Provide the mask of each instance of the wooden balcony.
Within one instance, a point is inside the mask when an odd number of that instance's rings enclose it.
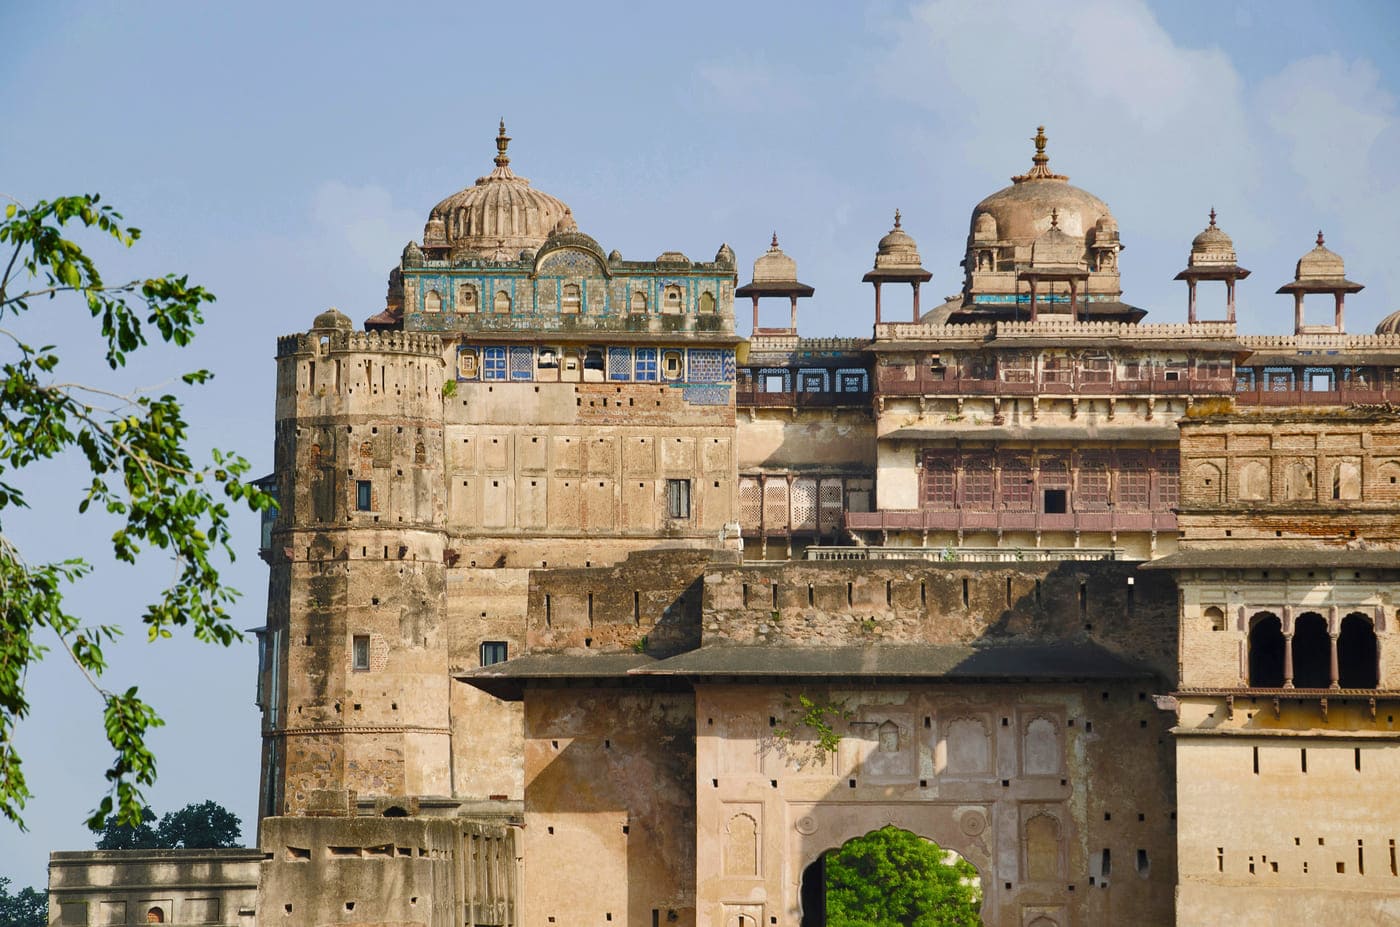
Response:
[[[1109,533],[1114,532],[1176,532],[1178,520],[1173,512],[1119,511],[1057,513],[957,510],[890,510],[868,513],[846,513],[846,527],[851,530],[914,531],[1068,531]]]
[[[1400,388],[1355,388],[1344,385],[1339,389],[1329,390],[1290,389],[1286,390],[1260,389],[1236,392],[1232,394],[1238,405],[1276,407],[1299,406],[1345,406],[1353,404],[1367,404],[1400,403]]]
[[[741,388],[736,389],[735,400],[737,408],[824,408],[847,407],[869,407],[872,395],[868,392],[846,392],[788,391],[767,391]]]
[[[1064,396],[1232,395],[1236,386],[1230,377],[1197,377],[1186,374],[1179,377],[1156,376],[1133,379],[1114,379],[1099,371],[1041,371],[1039,377],[1032,377],[1028,371],[1004,371],[999,379],[976,379],[957,376],[950,369],[940,376],[922,368],[914,377],[908,377],[896,367],[878,370],[876,381],[877,394],[889,396],[948,396],[971,395],[1022,396],[1037,395]]]

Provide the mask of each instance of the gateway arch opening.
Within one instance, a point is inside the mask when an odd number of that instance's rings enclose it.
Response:
[[[959,854],[911,832],[889,825],[825,852],[803,871],[800,889],[803,927],[867,927],[871,925],[912,925],[916,927],[981,927],[982,884],[977,868]]]

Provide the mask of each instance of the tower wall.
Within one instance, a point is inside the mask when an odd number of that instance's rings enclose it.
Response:
[[[274,680],[265,700],[263,814],[300,813],[347,807],[358,796],[448,795],[451,789],[441,407],[442,360],[436,336],[350,332],[346,326],[322,327],[324,315],[310,333],[279,339],[275,459],[282,507],[272,533],[268,643]]]

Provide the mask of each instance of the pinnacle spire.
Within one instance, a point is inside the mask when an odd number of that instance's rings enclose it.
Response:
[[[776,231],[772,232],[772,237],[770,246],[770,250],[776,250],[779,246]]]
[[[894,216],[894,229],[901,229],[901,214],[900,209],[896,208]]]
[[[1046,149],[1048,139],[1045,133],[1045,126],[1037,126],[1037,133],[1032,139],[1035,145],[1035,153],[1032,158],[1033,166],[1027,173],[1011,177],[1014,183],[1020,183],[1032,180],[1047,180],[1068,181],[1068,176],[1053,173],[1048,166],[1049,158]]]
[[[1318,230],[1316,242],[1317,247],[1324,247],[1324,239],[1323,232],[1320,230]]]
[[[1216,228],[1217,226],[1216,220],[1217,216],[1216,211],[1212,205],[1209,214],[1209,228]]]
[[[496,139],[496,145],[498,152],[493,162],[499,167],[504,167],[508,165],[510,160],[507,154],[508,143],[512,140],[506,133],[503,116],[499,124],[498,135]]]

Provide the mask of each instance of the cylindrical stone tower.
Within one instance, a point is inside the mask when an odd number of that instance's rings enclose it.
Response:
[[[264,747],[260,815],[352,812],[355,798],[408,798],[451,793],[445,598],[442,397],[444,363],[436,335],[353,331],[350,319],[333,309],[316,316],[311,332],[283,337],[278,342],[275,465],[280,509],[266,555],[272,567],[263,666]]]

